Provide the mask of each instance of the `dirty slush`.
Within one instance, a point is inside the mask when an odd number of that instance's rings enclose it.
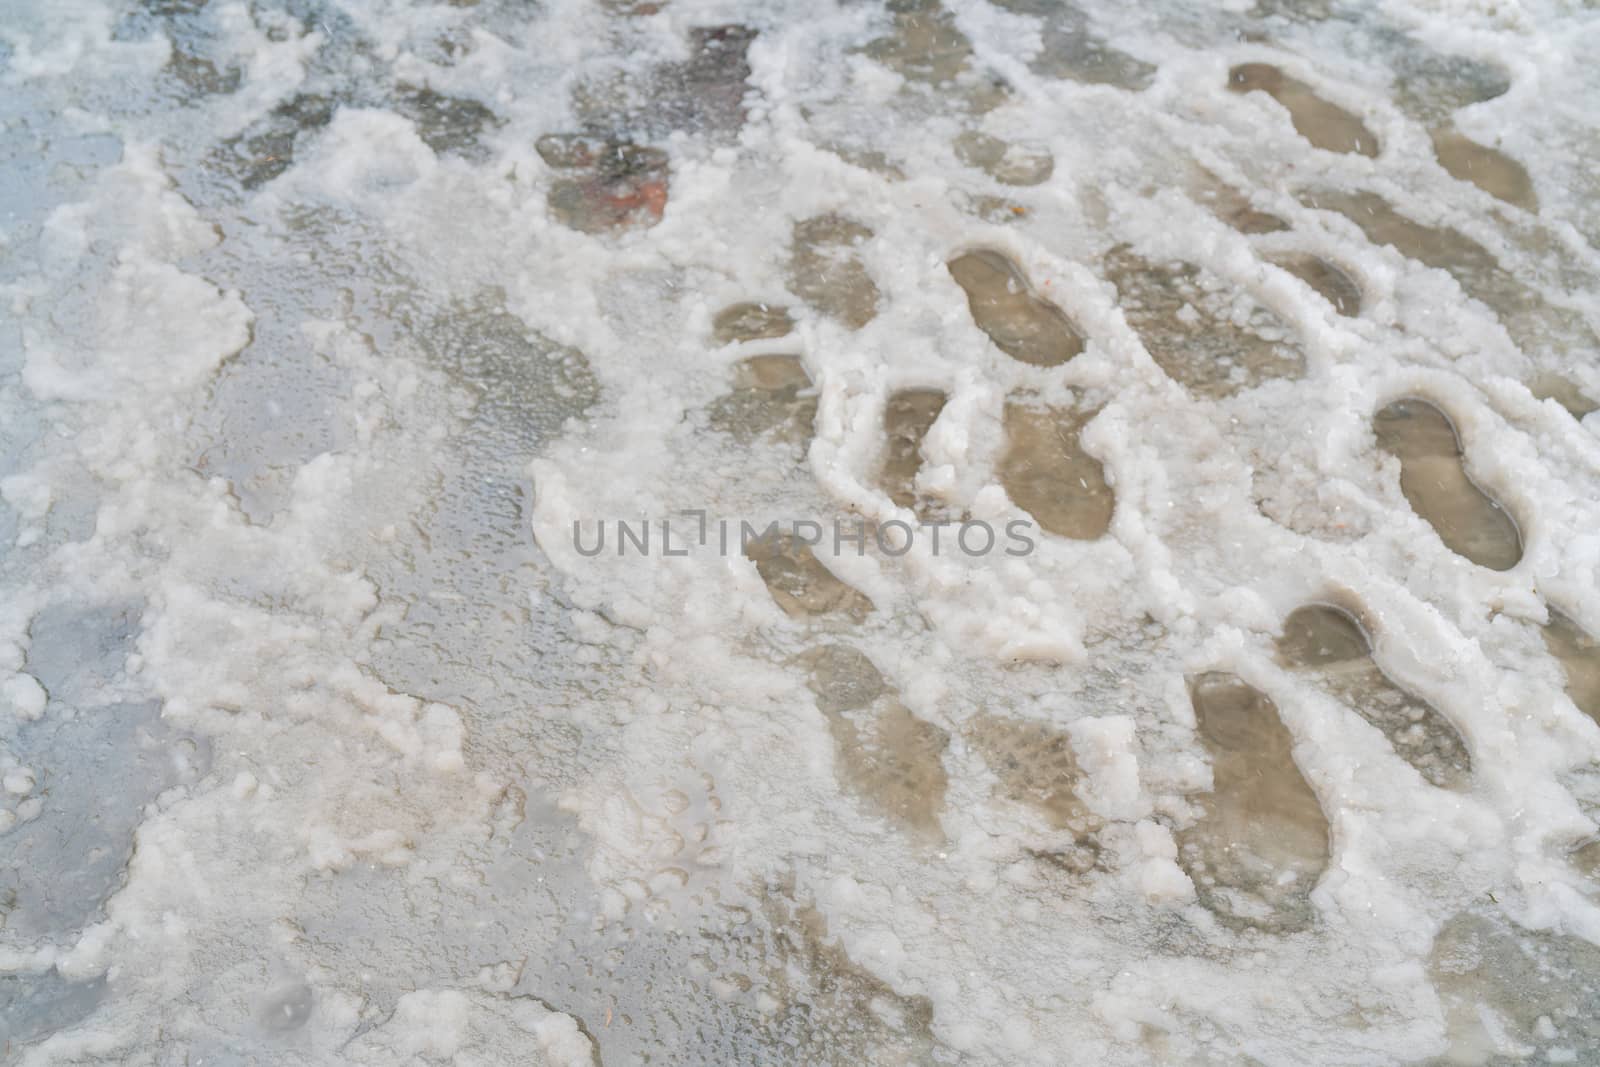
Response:
[[[33,1064],[1319,1065],[1600,1063],[1600,125],[1600,10],[1552,0],[1148,0],[449,0],[0,0],[0,1061]]]

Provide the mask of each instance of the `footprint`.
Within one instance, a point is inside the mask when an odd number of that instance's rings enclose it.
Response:
[[[1499,572],[1518,564],[1523,552],[1518,527],[1509,514],[1471,480],[1462,463],[1462,450],[1454,426],[1442,410],[1428,402],[1411,396],[1391,403],[1376,414],[1373,427],[1380,447],[1400,459],[1400,487],[1412,510],[1428,521],[1448,548],[1475,563]]]
[[[1202,813],[1194,825],[1178,834],[1179,858],[1195,885],[1201,903],[1226,922],[1282,932],[1303,929],[1316,919],[1309,896],[1330,860],[1329,825],[1317,799],[1292,756],[1292,739],[1269,698],[1231,674],[1208,673],[1191,680],[1190,693],[1201,739],[1212,760],[1213,790],[1195,799]]]
[[[1396,81],[1394,99],[1404,112],[1428,126],[1438,126],[1454,112],[1470,105],[1487,101],[1505,94],[1512,84],[1505,70],[1494,64],[1464,56],[1438,54],[1415,38],[1405,35],[1392,41]]]
[[[1550,620],[1542,629],[1545,644],[1550,653],[1560,661],[1566,673],[1567,681],[1566,690],[1573,703],[1600,725],[1600,642],[1585,632],[1568,616],[1551,607],[1549,612]]]
[[[1253,235],[1285,231],[1290,227],[1280,216],[1258,210],[1247,197],[1209,173],[1201,171],[1199,186],[1194,195],[1202,203],[1218,218],[1242,234]]]
[[[1330,303],[1340,315],[1354,317],[1360,313],[1362,298],[1361,288],[1345,272],[1323,259],[1307,254],[1290,254],[1268,258],[1275,264],[1301,280]]]
[[[1008,401],[1003,417],[1008,446],[998,470],[1000,482],[1013,502],[1030,514],[1046,532],[1074,539],[1093,540],[1105,535],[1114,511],[1114,494],[1106,481],[1102,464],[1083,450],[1078,439],[1082,428],[1093,416],[1052,408],[1039,409]]]
[[[863,50],[867,56],[913,81],[936,86],[948,84],[968,70],[973,53],[970,41],[956,26],[953,16],[935,0],[890,0],[888,6],[893,15],[893,28],[890,34],[867,44]]]
[[[916,492],[915,482],[923,461],[921,446],[926,435],[940,414],[947,400],[945,392],[929,389],[912,389],[895,392],[887,400],[884,413],[885,451],[878,483],[897,506],[910,508],[922,515],[935,509]]]
[[[1319,190],[1303,198],[1309,207],[1334,211],[1353,221],[1371,243],[1391,246],[1405,256],[1450,274],[1465,292],[1497,312],[1520,346],[1529,335],[1516,318],[1529,312],[1539,312],[1543,318],[1559,325],[1564,316],[1547,306],[1542,298],[1502,270],[1494,256],[1479,243],[1453,229],[1426,226],[1405,216],[1376,194],[1363,191],[1354,192]]]
[[[1431,135],[1436,157],[1443,168],[1454,178],[1471,183],[1493,196],[1530,212],[1538,212],[1537,198],[1527,171],[1519,162],[1495,149],[1478,144],[1451,128],[1431,130]]]
[[[754,538],[744,547],[744,554],[755,566],[773,599],[791,618],[804,619],[830,615],[843,615],[858,623],[874,609],[871,600],[836,576],[818,561],[808,545],[793,536],[781,535],[774,538]]]
[[[1156,68],[1107,44],[1093,33],[1086,15],[1075,7],[1055,0],[998,0],[998,6],[1014,13],[1042,17],[1042,50],[1030,61],[1030,68],[1037,74],[1047,77],[1072,80],[1087,84],[1109,85],[1133,91],[1145,89],[1153,79]]]
[[[829,645],[805,655],[809,684],[833,736],[842,784],[884,814],[930,842],[943,839],[938,816],[943,807],[948,778],[941,759],[950,739],[944,730],[917,717],[902,704],[867,656],[844,645]]]
[[[731,140],[745,123],[745,95],[750,91],[748,49],[758,35],[756,30],[741,24],[689,27],[684,60],[657,64],[631,64],[624,68],[610,67],[580,75],[572,90],[572,110],[577,121],[587,129],[628,131],[641,139],[664,141],[676,133],[685,133],[721,142]],[[642,12],[649,4],[635,4],[635,10]]]
[[[1462,913],[1448,921],[1436,936],[1428,971],[1443,1009],[1447,1049],[1440,1063],[1479,1064],[1521,1062],[1582,1062],[1593,1058],[1585,1053],[1600,1047],[1600,994],[1593,977],[1600,972],[1600,949],[1578,938],[1516,928],[1498,913]],[[1511,1057],[1496,1054],[1505,1049],[1517,1049]]]
[[[471,155],[480,150],[479,138],[486,127],[499,125],[500,120],[494,112],[476,100],[440,94],[431,89],[402,85],[397,92],[398,109],[413,121],[419,137],[437,154]]]
[[[1171,377],[1197,395],[1217,400],[1276,378],[1298,378],[1304,373],[1304,351],[1288,326],[1267,308],[1189,263],[1153,264],[1123,245],[1106,254],[1104,274],[1116,287],[1122,312],[1156,363]]]
[[[759,33],[746,25],[730,24],[690,29],[690,59],[680,63],[665,64],[656,71],[649,95],[651,101],[642,119],[646,128],[665,134],[674,131],[729,133],[739,130],[747,119],[744,103],[751,71],[747,52]]]
[[[1003,352],[1015,359],[1034,366],[1049,367],[1065,363],[1084,349],[1084,339],[1060,308],[1036,294],[1019,267],[1004,254],[986,248],[963,253],[948,262],[947,269],[966,294],[973,321]]]
[[[340,102],[319,94],[298,94],[273,108],[265,118],[255,123],[244,133],[224,143],[224,151],[221,155],[222,166],[238,179],[244,189],[253,190],[281,175],[294,164],[297,142],[301,134],[312,135],[326,127],[331,121]]]
[[[810,218],[794,224],[789,281],[794,292],[808,304],[853,330],[862,328],[876,316],[880,292],[855,252],[855,247],[873,236],[873,230],[858,222],[835,214]]]
[[[794,323],[786,307],[754,302],[745,302],[731,305],[721,310],[713,319],[712,330],[713,341],[718,345],[783,337],[793,331]]]
[[[1298,608],[1287,617],[1278,646],[1280,662],[1308,674],[1330,693],[1382,732],[1397,752],[1430,783],[1441,788],[1464,789],[1470,785],[1471,761],[1462,739],[1447,719],[1429,704],[1405,692],[1388,679],[1374,661],[1368,634],[1351,614],[1330,605],[1312,604]]]
[[[622,141],[579,134],[547,134],[536,141],[536,151],[550,167],[573,174],[555,179],[546,199],[552,216],[567,227],[584,233],[601,234],[635,227],[648,228],[661,220],[668,198],[669,168],[666,152]]]
[[[1540,372],[1529,384],[1530,391],[1538,399],[1554,399],[1576,419],[1580,421],[1593,411],[1600,410],[1600,404],[1590,399],[1578,386],[1565,376],[1551,372]]]
[[[1070,831],[1075,840],[1065,847],[1037,854],[1040,858],[1071,873],[1084,874],[1096,866],[1102,851],[1096,835],[1103,822],[1088,809],[1074,791],[1082,775],[1067,734],[1042,724],[985,714],[975,718],[967,729],[967,739],[998,779],[1000,791],[1010,800],[1040,810],[1054,829]]]
[[[810,442],[817,408],[817,399],[811,391],[811,382],[799,357],[792,355],[764,355],[747,358],[735,365],[735,389],[714,402],[707,413],[713,429],[726,433],[742,443],[748,443],[768,433],[804,446]]]
[[[1328,151],[1376,157],[1378,153],[1378,140],[1357,116],[1317,96],[1310,86],[1285,74],[1274,66],[1262,63],[1248,63],[1234,67],[1229,73],[1229,89],[1238,93],[1264,91],[1288,111],[1296,131],[1315,147]]]
[[[1016,186],[1032,186],[1041,184],[1050,178],[1054,170],[1054,159],[1048,150],[1040,145],[1011,143],[979,131],[969,130],[957,136],[953,143],[955,154],[963,164],[984,172],[1002,184]]]

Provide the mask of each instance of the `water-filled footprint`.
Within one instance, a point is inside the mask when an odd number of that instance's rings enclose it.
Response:
[[[1441,788],[1462,789],[1470,785],[1471,761],[1460,735],[1444,716],[1430,705],[1399,688],[1385,676],[1374,660],[1367,632],[1348,612],[1330,605],[1312,604],[1294,610],[1285,621],[1283,636],[1278,640],[1279,658],[1286,665],[1309,675],[1333,696],[1352,708],[1385,735],[1394,749],[1430,783]]]
[[[792,618],[805,619],[828,615],[843,615],[858,622],[874,609],[870,599],[837,577],[820,562],[805,542],[791,536],[781,535],[770,538],[751,538],[744,547],[744,555],[753,563],[775,602]]]
[[[1519,162],[1496,149],[1478,144],[1451,128],[1433,130],[1431,134],[1436,157],[1443,168],[1456,179],[1469,182],[1499,199],[1532,212],[1538,209],[1537,198],[1528,172]]]
[[[923,461],[921,447],[923,440],[943,409],[947,398],[942,391],[928,389],[912,389],[895,392],[887,400],[884,415],[885,450],[879,476],[879,484],[896,505],[921,511],[929,505],[916,493],[915,482]]]
[[[1271,310],[1189,263],[1157,264],[1145,260],[1124,245],[1107,253],[1103,271],[1116,288],[1122,312],[1160,368],[1196,395],[1212,398],[1226,397],[1274,378],[1298,378],[1305,369],[1303,348],[1288,326]]]
[[[963,253],[947,262],[949,272],[965,293],[974,322],[1003,352],[1024,363],[1044,367],[1060,365],[1083,351],[1084,339],[1060,308],[1036,294],[1019,267],[1003,254],[986,248]]]
[[[834,738],[839,771],[845,786],[922,838],[935,840],[943,836],[937,818],[943,807],[947,783],[942,757],[949,740],[945,731],[920,719],[902,704],[867,656],[844,645],[830,645],[807,654],[808,682]]]
[[[967,70],[972,56],[971,43],[957,27],[953,16],[936,0],[890,0],[888,7],[894,17],[891,34],[868,43],[864,53],[910,80],[932,85],[945,85]]]
[[[1041,145],[1009,142],[979,131],[969,130],[957,136],[953,143],[955,153],[959,160],[966,165],[983,171],[1002,184],[1016,186],[1031,186],[1038,185],[1049,179],[1054,170],[1054,160],[1048,149]]]
[[[623,141],[578,134],[551,134],[540,137],[535,146],[542,159],[553,168],[574,174],[557,178],[551,185],[547,200],[550,212],[560,223],[580,232],[598,234],[634,227],[649,227],[659,222],[667,205],[669,176],[668,157],[664,151]]]
[[[712,339],[719,345],[756,340],[779,338],[788,335],[793,329],[794,323],[786,307],[759,302],[744,302],[727,306],[717,313],[712,322]]]
[[[842,216],[829,214],[808,219],[795,223],[790,264],[790,284],[794,292],[810,305],[852,329],[860,329],[876,316],[880,292],[856,254],[856,246],[873,237],[873,231],[865,225]]]
[[[1519,530],[1510,515],[1472,481],[1463,466],[1461,445],[1451,420],[1437,406],[1417,398],[1405,398],[1387,405],[1374,417],[1374,429],[1379,446],[1400,459],[1400,488],[1414,511],[1429,522],[1447,547],[1475,563],[1502,572],[1518,564],[1522,551]]]
[[[1323,259],[1307,254],[1290,254],[1268,258],[1275,264],[1301,280],[1330,303],[1339,314],[1352,317],[1359,314],[1362,301],[1362,290],[1344,271]]]
[[[1537,211],[1537,201],[1528,174],[1521,164],[1495,149],[1473,141],[1454,128],[1453,114],[1462,108],[1496,98],[1508,91],[1512,82],[1504,70],[1494,64],[1464,56],[1440,55],[1413,37],[1395,41],[1396,103],[1409,115],[1429,128],[1437,160],[1452,177],[1475,184],[1490,194],[1531,211]]]
[[[1114,495],[1106,480],[1101,462],[1085,452],[1079,441],[1080,430],[1094,416],[1048,408],[1040,409],[1009,401],[1003,414],[1007,448],[998,468],[999,481],[1012,501],[1029,513],[1047,533],[1090,541],[1106,534],[1114,508]]]
[[[799,357],[791,355],[764,355],[747,358],[734,366],[735,389],[712,404],[708,412],[710,426],[745,444],[767,433],[805,446],[810,439],[817,409],[817,398],[811,391],[811,382]]]
[[[1229,89],[1239,93],[1264,91],[1288,111],[1296,131],[1315,147],[1332,152],[1357,153],[1370,157],[1378,155],[1378,140],[1357,116],[1321,98],[1306,84],[1285,74],[1274,66],[1262,63],[1248,63],[1234,67],[1229,73]]]
[[[966,732],[969,741],[998,779],[999,788],[1009,800],[1031,806],[1042,813],[1054,829],[1070,831],[1074,839],[1064,847],[1038,853],[1038,857],[1071,873],[1082,874],[1094,868],[1102,852],[1096,833],[1104,823],[1086,807],[1075,791],[1082,774],[1067,734],[1039,723],[984,714],[973,719]]]
[[[1305,928],[1316,918],[1309,896],[1329,861],[1329,825],[1317,799],[1292,756],[1292,739],[1269,698],[1231,674],[1208,673],[1191,680],[1190,691],[1200,736],[1212,760],[1213,791],[1194,799],[1202,812],[1195,824],[1178,834],[1179,859],[1194,882],[1199,901],[1225,921],[1279,931]]]
[[[1568,616],[1552,608],[1549,612],[1550,620],[1543,628],[1543,637],[1548,650],[1560,661],[1566,673],[1566,692],[1577,707],[1600,724],[1600,642],[1585,632]]]

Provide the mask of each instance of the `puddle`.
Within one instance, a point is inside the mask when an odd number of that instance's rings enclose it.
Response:
[[[1280,661],[1311,676],[1319,685],[1382,732],[1398,754],[1435,787],[1466,790],[1471,784],[1471,760],[1459,733],[1439,711],[1393,684],[1374,661],[1370,642],[1362,626],[1347,612],[1329,605],[1313,604],[1298,608],[1287,617],[1278,647]]]
[[[1353,317],[1359,315],[1362,302],[1362,292],[1356,282],[1344,271],[1323,259],[1305,253],[1268,257],[1270,261],[1297,277],[1327,301],[1341,315]]]
[[[1297,132],[1315,147],[1331,152],[1359,154],[1375,158],[1378,153],[1378,141],[1359,118],[1348,111],[1317,96],[1311,87],[1268,64],[1250,63],[1233,67],[1229,75],[1229,89],[1237,93],[1264,92],[1287,110]]]
[[[887,399],[884,416],[885,452],[879,476],[879,485],[897,506],[911,508],[921,514],[930,505],[916,492],[915,483],[923,461],[921,443],[943,409],[947,398],[942,391],[923,389],[898,391]]]
[[[713,429],[729,434],[741,442],[748,442],[767,434],[805,446],[811,438],[818,400],[811,390],[811,382],[799,357],[790,355],[766,355],[747,358],[734,366],[734,390],[713,403],[709,410],[709,422]]]
[[[1600,724],[1600,642],[1585,632],[1568,616],[1551,607],[1549,611],[1550,620],[1541,630],[1548,651],[1560,661],[1566,673],[1566,690],[1569,697],[1578,708]]]
[[[1435,129],[1431,134],[1436,157],[1443,168],[1456,179],[1469,182],[1499,199],[1532,212],[1538,211],[1537,199],[1528,172],[1520,163],[1496,149],[1478,144],[1453,129]]]
[[[1008,447],[998,469],[999,481],[1012,501],[1029,513],[1045,531],[1073,539],[1092,540],[1104,535],[1110,524],[1114,508],[1114,494],[1106,482],[1102,463],[1082,450],[1078,434],[1093,416],[1053,409],[1032,408],[1008,401],[1003,415]]]
[[[943,838],[937,815],[943,810],[947,778],[941,759],[949,740],[945,731],[918,718],[902,704],[867,657],[845,645],[831,645],[807,655],[808,682],[827,721],[836,746],[837,766],[843,786],[869,802],[877,811],[930,843]]]
[[[858,222],[838,215],[824,215],[795,223],[789,273],[791,288],[803,301],[853,330],[862,328],[876,316],[881,293],[855,252],[855,247],[873,236],[873,230]]]
[[[953,144],[956,156],[965,165],[981,170],[1002,184],[1016,186],[1035,186],[1047,181],[1054,171],[1054,159],[1043,145],[1014,144],[978,131],[968,130],[957,136]]]
[[[1477,564],[1501,572],[1519,563],[1523,551],[1517,526],[1510,515],[1472,481],[1463,466],[1463,455],[1455,429],[1446,414],[1428,401],[1408,397],[1385,406],[1373,419],[1378,446],[1401,460],[1400,487],[1412,510],[1429,522],[1449,549]]]
[[[858,622],[873,610],[872,601],[838,578],[819,561],[803,541],[786,535],[771,540],[751,539],[743,553],[753,563],[775,602],[792,618],[804,619],[828,615],[842,615]]]
[[[713,340],[718,345],[784,337],[793,330],[794,324],[787,308],[763,303],[747,302],[731,305],[719,311],[713,320],[712,329]]]
[[[1157,264],[1143,259],[1124,246],[1107,253],[1103,275],[1117,288],[1120,309],[1160,368],[1194,394],[1213,399],[1229,396],[1276,378],[1299,378],[1304,372],[1304,351],[1290,329],[1278,316],[1243,292],[1235,290],[1189,263]]]
[[[1304,929],[1316,918],[1309,896],[1330,860],[1329,825],[1316,797],[1292,757],[1292,738],[1281,722],[1275,705],[1264,695],[1230,674],[1210,673],[1191,680],[1190,691],[1199,733],[1212,763],[1213,791],[1190,798],[1202,812],[1194,825],[1178,833],[1179,858],[1194,883],[1200,902],[1225,922],[1279,932]]]
[[[1006,354],[1024,363],[1044,367],[1060,365],[1083,351],[1084,338],[1060,308],[1036,293],[1019,267],[1005,255],[994,250],[980,249],[961,254],[948,262],[948,270],[967,296],[969,309],[976,325]]]

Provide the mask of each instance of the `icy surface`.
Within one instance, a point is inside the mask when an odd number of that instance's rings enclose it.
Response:
[[[0,1061],[30,1063],[1062,1064],[1600,1063],[1600,66],[1600,10],[1555,0],[1209,0],[1205,3],[1032,0],[448,0],[0,0]],[[968,551],[976,522],[1000,533],[993,551]]]

